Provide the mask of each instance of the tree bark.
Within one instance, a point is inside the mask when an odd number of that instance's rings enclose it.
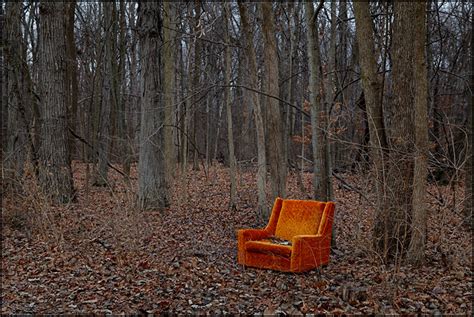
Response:
[[[179,45],[180,56],[181,80],[180,78],[181,86],[181,97],[182,101],[180,103],[180,135],[179,133],[180,141],[180,162],[182,174],[187,173],[188,149],[188,128],[189,124],[188,115],[189,111],[188,102],[186,96],[187,90],[187,84],[186,75],[187,71],[182,44]]]
[[[360,2],[356,1],[354,4],[354,12],[356,20],[356,33],[359,52],[359,60],[366,107],[370,141],[370,150],[373,166],[373,175],[375,182],[376,200],[375,217],[375,223],[373,231],[374,244],[377,250],[382,250],[385,259],[387,252],[387,237],[385,234],[385,229],[388,225],[389,216],[386,210],[384,187],[386,181],[384,177],[384,150],[387,146],[383,120],[382,103],[382,87],[380,81],[377,76],[377,66],[374,43],[373,28],[368,2]]]
[[[0,45],[0,69],[5,70],[0,72],[0,85],[1,111],[0,115],[3,120],[1,120],[1,125],[0,138],[3,140],[7,138],[7,134],[8,106],[8,100],[7,87],[8,83],[7,79],[6,62],[6,45]],[[1,42],[4,43],[7,41],[7,32],[5,28],[6,23],[5,22],[6,17],[5,16],[4,7],[0,5],[0,30]],[[7,150],[7,142],[2,142],[1,147],[1,155],[0,153],[2,165],[4,161],[4,154]]]
[[[41,103],[41,115],[39,159],[39,182],[44,193],[55,202],[66,203],[73,201],[74,190],[67,135],[67,101],[64,94],[65,88],[66,67],[65,63],[66,57],[65,28],[66,4],[62,2],[49,2],[45,1],[40,3],[39,50],[39,88]]]
[[[325,201],[329,200],[329,191],[328,193],[329,183],[328,172],[329,168],[327,158],[327,115],[327,111],[325,101],[325,91],[322,74],[320,51],[318,36],[318,12],[314,12],[313,2],[306,2],[306,17],[308,25],[307,37],[308,43],[308,53],[310,76],[310,87],[311,121],[313,161],[313,190],[314,188],[313,198],[318,200]]]
[[[107,184],[108,180],[109,156],[111,140],[111,119],[113,96],[112,84],[114,63],[113,46],[113,34],[112,30],[113,16],[112,8],[115,4],[111,2],[103,2],[104,16],[104,29],[105,41],[104,50],[102,88],[102,96],[100,109],[98,143],[98,163],[97,172],[94,183],[95,186],[104,186]]]
[[[256,92],[250,92],[252,105],[253,107],[257,139],[257,177],[258,199],[258,213],[265,221],[269,216],[269,211],[266,205],[266,166],[265,143],[264,125],[261,106],[259,97]],[[240,1],[238,3],[242,26],[243,33],[245,33],[245,37],[246,43],[244,47],[248,61],[249,83],[251,88],[257,90],[258,81],[256,56],[253,44],[253,34],[251,30],[247,10],[246,5]]]
[[[474,226],[473,219],[473,115],[472,106],[473,108],[472,98],[469,98],[467,107],[468,111],[467,130],[467,148],[466,157],[465,178],[464,182],[465,190],[464,213],[466,223],[470,226],[472,231]],[[466,91],[466,95],[470,94],[465,87]],[[472,86],[472,76],[471,78],[471,88]]]
[[[119,29],[118,46],[119,60],[117,82],[117,107],[118,105],[117,121],[119,141],[119,145],[122,167],[125,177],[126,182],[129,182],[131,162],[131,148],[129,145],[129,139],[128,126],[132,123],[127,121],[127,102],[126,93],[127,81],[126,66],[127,52],[126,33],[127,33],[125,0],[120,0],[119,7]],[[134,80],[130,78],[130,82]]]
[[[138,170],[138,182],[139,186],[138,201],[141,209],[161,209],[169,206],[168,190],[165,176],[164,133],[163,125],[165,117],[164,104],[160,97],[160,89],[162,85],[162,43],[160,39],[161,29],[161,16],[158,2],[141,2],[139,12],[141,21],[140,32],[141,51],[140,56],[142,67],[142,89],[140,143]]]
[[[164,1],[163,37],[164,43],[163,51],[164,73],[163,91],[165,123],[164,129],[165,147],[165,160],[167,184],[170,184],[174,175],[176,161],[173,140],[173,120],[174,104],[173,100],[174,92],[175,59],[174,30],[175,11],[174,4],[168,1]]]
[[[427,227],[427,212],[426,191],[426,184],[428,168],[428,71],[426,59],[426,4],[423,2],[414,2],[414,15],[416,19],[412,21],[415,30],[414,35],[414,79],[415,83],[414,100],[415,116],[414,120],[415,136],[415,149],[413,187],[412,209],[413,215],[411,226],[412,235],[408,252],[408,257],[409,261],[415,264],[422,264],[425,259],[425,251]]]
[[[267,132],[268,147],[267,154],[270,173],[272,201],[277,197],[285,197],[286,193],[286,178],[287,174],[286,165],[286,159],[284,155],[283,123],[281,118],[279,101],[273,98],[265,98],[267,113]],[[270,95],[279,96],[278,54],[276,45],[274,16],[271,2],[262,2],[260,5],[263,17],[262,28],[264,43],[264,57],[266,92]]]
[[[326,107],[326,127],[325,136],[326,158],[325,158],[327,169],[326,167],[327,189],[327,200],[333,200],[334,198],[332,177],[333,159],[333,153],[334,147],[329,140],[330,130],[330,116],[334,103],[334,97],[337,85],[336,84],[336,50],[337,30],[336,1],[331,1],[331,32],[329,56],[328,75],[328,83]]]
[[[193,170],[199,170],[199,153],[198,151],[200,142],[198,142],[197,134],[198,128],[201,124],[201,117],[199,111],[198,103],[200,103],[201,93],[198,93],[198,90],[202,88],[200,87],[201,65],[201,56],[202,44],[200,39],[198,39],[198,34],[200,25],[201,11],[201,0],[195,0],[195,20],[194,31],[195,35],[194,40],[194,57],[192,75],[192,102],[191,100],[193,118],[192,123],[193,121],[192,141],[194,145],[193,148]]]
[[[290,30],[293,28],[290,35],[290,62],[289,60],[290,77],[288,85],[289,89],[288,99],[291,104],[295,104],[296,102],[298,77],[297,72],[299,65],[297,61],[301,30],[297,27],[300,23],[300,11],[301,3],[295,4],[289,2],[290,11],[293,22],[293,27],[290,23]],[[287,148],[286,151],[288,157],[288,161],[292,161],[297,167],[297,157],[296,148],[292,138],[295,133],[295,125],[297,113],[297,109],[292,107],[288,112],[287,122],[286,143]],[[301,175],[298,172],[297,175]]]
[[[234,150],[233,123],[232,118],[231,95],[231,82],[232,64],[231,57],[232,59],[230,44],[230,33],[229,26],[231,14],[230,10],[230,6],[228,2],[224,2],[224,13],[225,33],[226,39],[225,54],[224,58],[225,62],[225,77],[224,81],[227,86],[224,91],[227,117],[227,134],[229,155],[231,188],[230,189],[230,209],[236,209],[236,160]]]
[[[22,6],[21,2],[8,2],[6,6],[6,20],[5,31],[6,37],[5,62],[6,71],[1,73],[6,75],[6,112],[5,121],[7,124],[7,135],[5,144],[7,145],[3,167],[5,172],[4,176],[5,184],[12,188],[18,187],[20,179],[23,175],[24,166],[26,159],[26,141],[27,141],[25,128],[23,124],[22,115],[25,110],[23,90],[24,81],[21,70],[23,65],[22,60],[22,54],[21,13]]]
[[[77,114],[78,104],[78,95],[79,91],[77,75],[77,58],[74,31],[75,14],[76,6],[76,1],[72,1],[68,3],[67,12],[66,46],[67,52],[67,86],[68,110],[68,126],[74,131],[76,131]],[[69,138],[70,154],[72,158],[74,158],[75,150],[75,139],[69,132]]]
[[[415,29],[413,24],[419,17],[414,14],[414,2],[394,2],[394,18],[393,41],[391,56],[393,64],[392,73],[394,97],[391,106],[392,117],[388,121],[388,125],[386,131],[389,150],[388,164],[386,170],[387,197],[389,201],[387,205],[388,219],[385,229],[387,259],[397,261],[407,253],[412,234],[411,227],[413,207],[414,153],[415,144],[414,113],[412,108],[414,104],[414,74],[413,70]]]

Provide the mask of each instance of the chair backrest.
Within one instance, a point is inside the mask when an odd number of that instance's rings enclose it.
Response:
[[[275,232],[275,236],[283,239],[290,240],[296,235],[317,235],[320,231],[320,223],[327,203],[323,202],[306,200],[283,200],[282,205]]]
[[[335,203],[333,202],[327,202],[326,204],[325,202],[325,207],[323,213],[320,223],[318,231],[319,236],[320,235],[331,234],[332,227],[334,219]]]

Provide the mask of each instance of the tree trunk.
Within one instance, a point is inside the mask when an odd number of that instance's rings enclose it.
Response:
[[[224,81],[227,86],[224,91],[227,117],[227,132],[229,155],[231,188],[230,193],[230,209],[236,209],[236,160],[234,150],[234,144],[231,101],[231,84],[232,64],[231,57],[232,59],[230,44],[230,37],[229,24],[231,20],[230,6],[228,2],[224,2],[224,9],[225,13],[224,17],[226,42],[224,60],[225,58],[225,77]]]
[[[212,164],[212,159],[210,155],[211,149],[211,111],[210,107],[211,101],[211,94],[206,95],[206,149],[205,147],[206,155],[206,165],[208,169]]]
[[[119,145],[122,167],[125,177],[126,182],[129,182],[131,162],[131,148],[129,145],[129,136],[126,117],[127,115],[127,98],[125,97],[127,84],[126,64],[127,54],[126,31],[127,33],[126,17],[125,0],[120,0],[119,7],[119,32],[118,45],[119,61],[117,81],[117,101],[118,106],[117,119],[119,141]]]
[[[257,139],[257,177],[258,199],[258,213],[265,221],[269,216],[269,211],[266,205],[266,194],[265,190],[266,186],[266,166],[265,143],[264,127],[262,113],[259,96],[256,92],[250,92],[252,105],[253,107]],[[256,56],[253,44],[253,34],[250,28],[246,5],[240,1],[238,3],[242,26],[242,30],[245,35],[246,44],[244,49],[248,60],[249,80],[250,87],[256,90],[258,81]]]
[[[305,151],[306,153],[305,144],[305,137],[306,139],[305,130],[305,121],[304,108],[306,103],[307,105],[307,101],[305,100],[301,105],[301,114],[300,118],[301,122],[301,134],[302,138],[301,145],[301,151],[300,170],[299,177],[300,189],[301,193],[305,193],[306,192],[306,188],[304,183],[305,167]]]
[[[18,187],[21,178],[23,174],[24,166],[26,158],[26,133],[21,116],[21,112],[25,110],[23,90],[24,81],[22,77],[22,54],[21,13],[22,6],[21,2],[8,2],[6,6],[6,18],[5,31],[6,37],[5,62],[6,71],[1,73],[6,75],[6,115],[7,131],[6,142],[7,146],[4,161],[4,173],[5,184],[12,188]]]
[[[284,157],[283,124],[281,118],[279,101],[274,98],[266,97],[267,121],[267,129],[268,150],[267,154],[270,172],[272,201],[277,197],[285,197],[286,193],[286,177],[287,173],[286,166],[286,158]],[[267,94],[274,96],[279,96],[278,54],[276,44],[274,18],[271,2],[260,2],[263,17],[262,28],[264,43],[264,59],[266,90]]]
[[[0,115],[3,120],[1,120],[1,126],[0,137],[4,140],[7,136],[7,131],[8,109],[7,105],[8,103],[7,84],[6,65],[6,45],[0,45],[0,69],[5,70],[0,72],[0,85],[1,111]],[[7,40],[7,36],[5,26],[5,16],[4,7],[0,5],[0,34],[2,43],[5,43]],[[0,153],[2,165],[4,161],[4,154],[7,150],[7,142],[2,142],[1,147],[1,155]]]
[[[138,71],[138,61],[139,37],[138,32],[132,32],[129,63],[130,80],[129,85],[129,89],[131,96],[131,100],[129,105],[130,111],[127,137],[129,141],[127,144],[129,148],[129,157],[130,161],[134,158],[137,151],[135,146],[139,142],[134,142],[140,134],[136,132],[140,119],[140,112],[141,100],[140,102],[141,95],[140,91],[141,87],[140,80],[140,75]],[[129,25],[137,30],[139,22],[136,18],[137,10],[130,10]]]
[[[251,114],[252,110],[251,102],[248,101],[249,97],[248,90],[240,87],[246,84],[246,75],[248,62],[244,56],[244,50],[237,50],[236,58],[238,66],[237,65],[236,85],[234,99],[238,102],[235,104],[240,105],[239,111],[235,112],[237,122],[233,121],[236,126],[240,127],[235,134],[236,144],[236,155],[237,161],[247,161],[251,160],[255,152],[255,142],[252,142],[253,132],[252,126],[253,127]],[[244,36],[243,32],[240,32],[239,37],[239,42],[245,45],[243,40]]]
[[[465,192],[464,211],[465,219],[466,223],[470,226],[472,231],[474,226],[473,219],[473,115],[472,106],[473,108],[472,98],[468,98],[468,103],[467,107],[468,111],[467,130],[467,145],[466,145],[468,149],[466,153],[465,181],[464,180]],[[466,95],[470,94],[469,93],[466,87]]]
[[[192,134],[193,150],[193,170],[199,170],[199,144],[197,135],[198,129],[201,124],[201,118],[198,103],[200,103],[200,98],[201,94],[197,91],[201,89],[200,85],[201,67],[201,54],[202,44],[200,40],[196,34],[194,41],[194,56],[192,76],[192,98],[193,128]],[[199,32],[201,13],[201,0],[195,0],[195,12],[196,10],[195,19],[194,32],[197,33]]]
[[[187,133],[189,124],[188,115],[188,102],[186,97],[187,89],[187,83],[186,78],[187,69],[185,63],[183,50],[182,43],[179,46],[180,55],[181,77],[180,81],[181,83],[181,97],[182,101],[180,103],[180,132],[179,136],[180,140],[180,162],[182,174],[187,173],[188,147],[188,135]]]
[[[160,4],[156,2],[142,2],[140,6],[140,18],[142,23],[140,27],[142,78],[142,89],[141,120],[138,177],[139,190],[138,197],[140,209],[160,209],[169,206],[168,190],[165,176],[164,133],[163,127],[165,118],[163,102],[160,97],[160,89],[162,85],[161,74],[162,68],[161,52],[162,43],[160,39],[161,29],[160,16]]]
[[[173,120],[174,104],[173,100],[174,92],[175,58],[174,31],[171,31],[174,29],[175,11],[174,4],[168,1],[164,1],[163,37],[164,43],[163,51],[164,73],[163,92],[165,115],[164,121],[165,155],[165,160],[167,184],[170,184],[173,178],[175,169],[175,155],[173,137]]]
[[[113,96],[112,86],[114,62],[113,45],[113,32],[111,32],[113,20],[113,10],[112,8],[115,4],[111,2],[103,2],[104,16],[104,31],[105,41],[104,50],[102,88],[102,96],[100,109],[98,143],[98,163],[97,174],[94,183],[95,186],[105,186],[108,181],[109,155],[111,140],[111,119]]]
[[[300,41],[300,32],[298,27],[299,23],[299,19],[300,3],[296,4],[296,9],[293,3],[289,3],[290,12],[293,22],[292,26],[290,22],[290,56],[289,65],[290,75],[288,86],[289,93],[288,94],[288,99],[291,104],[296,104],[296,93],[298,77],[297,75],[298,63],[296,63],[298,52],[298,44]],[[292,137],[295,133],[295,126],[297,110],[291,106],[288,111],[286,128],[287,126],[286,137],[286,150],[288,161],[292,161],[297,166],[296,157],[296,149]]]
[[[306,2],[306,17],[308,25],[307,37],[308,41],[308,53],[310,76],[310,88],[311,120],[313,163],[313,187],[314,189],[313,198],[322,201],[327,201],[329,197],[328,194],[328,163],[326,159],[327,155],[327,138],[326,134],[327,124],[327,113],[325,104],[324,87],[322,76],[321,62],[318,35],[318,12],[314,12],[313,2]],[[323,5],[321,1],[318,10]]]
[[[266,186],[267,164],[265,153],[265,133],[263,123],[262,110],[259,97],[255,91],[250,92],[255,122],[255,127],[257,131],[257,180],[258,202],[258,213],[263,220],[268,219],[269,215],[265,190]],[[253,34],[251,30],[246,5],[239,0],[239,6],[240,18],[242,22],[242,32],[245,33],[245,54],[248,60],[249,82],[251,88],[256,90],[258,81],[257,72],[257,61],[253,44]]]
[[[411,226],[412,235],[408,252],[408,257],[409,261],[415,264],[420,264],[424,262],[425,253],[427,222],[426,184],[428,168],[428,93],[428,73],[426,58],[426,4],[423,2],[414,2],[414,15],[416,19],[412,21],[415,30],[414,35],[414,77],[415,85],[414,98],[415,118],[414,122],[415,134],[415,149],[413,187],[413,195],[412,202],[413,216]]]
[[[413,70],[415,29],[412,24],[419,18],[414,12],[414,2],[394,2],[394,26],[393,33],[392,58],[393,66],[392,71],[394,98],[391,111],[393,115],[389,121],[386,131],[389,150],[388,165],[386,169],[387,198],[389,202],[387,210],[390,223],[386,222],[385,233],[387,242],[384,248],[387,252],[388,258],[396,261],[407,252],[412,233],[411,231],[413,195],[414,150],[415,146],[414,113],[412,109],[414,104],[414,74]]]
[[[384,232],[389,220],[385,202],[384,185],[386,181],[384,177],[384,150],[387,146],[383,121],[382,104],[382,87],[377,75],[377,66],[375,52],[372,22],[369,9],[369,3],[356,1],[354,4],[354,12],[356,19],[356,33],[359,52],[359,60],[361,71],[362,83],[366,108],[370,140],[370,150],[373,166],[373,177],[375,181],[376,200],[375,215],[375,222],[373,234],[374,244],[377,250],[383,250],[384,259],[387,254],[387,237]]]
[[[223,108],[223,103],[220,103],[218,111],[217,123],[216,136],[215,142],[214,145],[214,150],[213,154],[212,159],[220,159],[217,157],[222,155],[220,154],[218,155],[219,144],[221,127],[222,121],[222,113],[224,106]]]
[[[74,32],[74,28],[76,5],[76,1],[70,1],[67,6],[67,19],[66,38],[67,60],[67,92],[68,120],[68,127],[74,131],[76,131],[78,100],[78,93],[77,64],[76,48]],[[74,158],[75,150],[75,139],[73,135],[68,132],[71,158]]]
[[[44,193],[55,202],[62,203],[72,202],[73,196],[73,182],[67,135],[67,101],[64,95],[66,73],[65,64],[66,56],[65,29],[66,4],[62,2],[45,2],[40,2],[39,46],[38,50],[39,58],[39,88],[41,103],[41,123],[40,132],[41,136],[39,152],[39,182]]]
[[[326,124],[325,139],[326,155],[325,159],[326,163],[327,193],[327,200],[333,200],[334,198],[332,177],[333,161],[333,155],[334,147],[329,138],[331,128],[330,125],[330,116],[334,103],[334,97],[336,89],[336,52],[337,28],[336,1],[331,1],[331,33],[329,54],[328,77],[328,83],[326,107]]]

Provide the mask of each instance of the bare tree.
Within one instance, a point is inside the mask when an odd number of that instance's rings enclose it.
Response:
[[[413,213],[411,225],[412,235],[409,247],[408,254],[409,261],[418,264],[423,263],[425,258],[425,249],[427,233],[427,217],[426,184],[428,173],[428,71],[426,59],[426,5],[422,2],[414,2],[413,9],[415,18],[413,27],[416,31],[414,34],[414,59],[413,66],[415,91],[414,92],[414,101],[415,115],[414,119],[415,137],[413,192],[412,205]]]
[[[0,114],[3,119],[7,118],[8,107],[7,106],[8,102],[7,85],[7,80],[6,71],[0,72],[1,106]],[[6,43],[7,39],[5,27],[5,16],[4,7],[0,5],[0,29],[2,30],[0,33],[2,43]],[[6,66],[5,56],[6,50],[5,45],[1,45],[0,50],[0,68],[3,70]],[[6,120],[2,120],[1,124],[1,128],[0,135],[3,139],[7,134],[7,125]],[[1,149],[1,153],[2,163],[3,165],[4,153],[7,148],[6,142],[2,142]]]
[[[231,57],[232,59],[230,44],[230,33],[229,26],[231,14],[230,10],[230,6],[228,2],[225,2],[223,6],[224,14],[224,25],[226,43],[224,55],[225,65],[224,73],[225,71],[224,81],[227,86],[224,91],[227,117],[227,126],[228,148],[229,152],[230,174],[231,185],[230,196],[230,208],[235,209],[236,207],[236,160],[234,150],[234,144],[231,97],[231,82],[232,64]]]
[[[39,179],[43,192],[55,202],[64,203],[70,202],[73,198],[73,183],[67,135],[67,100],[64,94],[65,88],[66,64],[65,20],[67,5],[63,2],[54,2],[42,1],[40,7],[39,46],[38,50],[39,58],[39,88],[41,103],[41,124],[40,131],[41,137],[39,151]]]
[[[384,165],[384,179],[386,199],[384,222],[376,221],[380,226],[375,228],[375,244],[376,250],[382,252],[384,260],[398,260],[408,254],[409,260],[418,263],[424,259],[424,248],[426,237],[426,213],[425,200],[427,129],[427,83],[424,50],[425,37],[424,28],[424,3],[395,2],[394,15],[393,45],[391,54],[393,63],[392,74],[394,96],[390,111],[391,116],[387,116],[386,127],[388,149],[386,158],[388,163]],[[413,28],[413,20],[420,24],[416,24]],[[415,108],[414,114],[412,110],[413,104]]]
[[[325,201],[329,200],[329,170],[327,133],[327,124],[328,120],[327,105],[325,102],[325,89],[323,79],[320,50],[318,35],[319,34],[318,17],[319,12],[322,8],[323,2],[321,1],[315,12],[312,2],[306,2],[306,16],[308,28],[307,34],[310,77],[309,89],[311,97],[311,124],[312,140],[313,162],[313,185],[314,191],[313,195],[314,199]]]
[[[274,98],[266,98],[267,122],[266,121],[267,129],[267,155],[270,173],[272,200],[279,196],[283,198],[286,194],[286,159],[284,156],[283,127],[283,122],[281,118],[279,102]],[[264,56],[266,93],[272,96],[279,96],[279,86],[278,55],[275,34],[275,29],[274,16],[271,2],[261,2],[260,7],[263,15],[262,28],[264,43]]]
[[[330,129],[331,131],[330,122],[331,122],[330,117],[334,104],[334,98],[336,87],[336,52],[337,28],[336,1],[331,1],[331,25],[330,40],[329,57],[327,71],[328,72],[327,79],[327,89],[325,111],[326,128],[325,131],[325,156],[327,188],[327,200],[333,200],[334,198],[332,176],[333,162],[333,147],[329,141]]]
[[[127,77],[132,81],[131,74],[128,77],[126,68],[128,55],[127,54],[127,32],[126,9],[125,2],[124,0],[120,0],[119,5],[119,16],[118,21],[119,25],[118,38],[118,51],[119,59],[117,75],[117,81],[115,90],[117,103],[117,125],[119,140],[119,147],[122,164],[122,168],[126,179],[128,182],[130,176],[131,160],[131,147],[129,144],[129,135],[128,130],[131,125],[131,122],[127,122],[127,99],[126,95],[127,91]]]
[[[467,224],[474,228],[473,219],[473,120],[472,116],[473,116],[472,106],[473,108],[472,99],[468,103],[468,110],[467,133],[467,143],[468,148],[466,156],[465,179],[465,192],[464,213]]]
[[[111,139],[112,114],[113,102],[113,68],[114,58],[113,41],[114,43],[112,28],[114,22],[113,15],[113,7],[116,4],[112,2],[103,2],[104,16],[104,48],[102,94],[99,121],[98,148],[98,161],[97,174],[94,183],[97,186],[106,186],[108,178],[109,159]]]
[[[6,116],[7,130],[8,134],[5,142],[7,145],[3,166],[5,170],[5,183],[16,188],[17,183],[23,174],[24,165],[26,162],[26,132],[23,124],[22,112],[24,116],[25,101],[23,93],[24,82],[21,70],[23,65],[22,60],[22,51],[21,16],[22,6],[21,2],[8,2],[6,6],[6,18],[5,22],[6,46],[5,52],[6,82],[6,105],[7,111]]]
[[[388,121],[386,128],[389,150],[389,163],[386,169],[386,181],[389,202],[386,211],[390,220],[384,229],[385,243],[383,249],[386,258],[391,259],[400,257],[406,253],[411,239],[411,227],[412,215],[414,156],[413,149],[415,142],[414,118],[412,108],[414,101],[413,95],[414,87],[413,63],[414,59],[414,29],[412,24],[418,17],[414,13],[414,3],[404,2],[394,2],[394,19],[393,42],[391,55],[393,64],[392,73],[394,99],[391,105],[392,116]]]
[[[383,120],[382,105],[382,87],[377,74],[377,66],[374,43],[373,29],[368,2],[354,2],[354,12],[356,19],[356,32],[359,51],[359,61],[361,69],[362,84],[364,93],[370,137],[370,147],[373,166],[373,177],[375,181],[376,200],[375,209],[374,244],[379,247],[384,244],[384,228],[388,226],[389,216],[385,210],[385,201],[384,188],[385,184],[384,173],[384,150],[387,146]]]
[[[166,176],[169,184],[174,174],[175,154],[173,140],[173,120],[172,116],[174,111],[174,102],[173,98],[175,85],[174,86],[175,66],[175,35],[174,30],[175,11],[174,4],[164,0],[163,5],[164,16],[163,14],[163,38],[164,42],[163,53],[164,66],[163,99],[165,110],[165,125],[164,129],[165,137],[165,146]]]
[[[74,29],[76,6],[76,1],[68,1],[67,12],[66,37],[67,61],[67,66],[66,89],[68,113],[68,127],[74,131],[76,131],[77,122],[78,98],[79,91],[77,73],[78,75],[77,66],[77,57],[75,39]],[[72,133],[69,133],[69,143],[71,156],[74,157],[75,149],[75,139]]]
[[[162,57],[161,24],[160,2],[142,2],[139,9],[140,29],[140,57],[142,68],[142,88],[140,142],[138,172],[139,194],[138,192],[139,206],[143,209],[160,209],[169,206],[168,190],[165,175],[164,128],[165,113],[163,101],[160,97],[160,90],[162,86],[162,70],[163,64]]]
[[[201,89],[200,85],[201,71],[201,62],[202,46],[203,46],[199,37],[199,33],[202,29],[201,20],[201,0],[195,0],[194,3],[195,14],[194,19],[194,29],[195,35],[193,40],[194,44],[194,49],[193,64],[190,69],[192,69],[192,78],[191,80],[192,86],[191,90],[192,94],[191,102],[192,114],[192,136],[191,138],[193,154],[193,170],[199,170],[199,152],[197,135],[199,127],[201,123],[201,117],[199,111],[200,101],[202,94],[197,91]]]
[[[245,33],[245,48],[244,48],[248,61],[248,72],[250,87],[255,90],[255,91],[251,92],[251,100],[253,108],[255,121],[257,140],[257,177],[258,199],[258,213],[263,218],[268,218],[268,213],[266,203],[266,195],[265,191],[266,185],[266,166],[265,143],[264,126],[261,106],[259,97],[256,91],[258,80],[257,73],[257,64],[255,51],[253,41],[253,33],[250,26],[246,5],[240,1],[238,3],[243,33]]]

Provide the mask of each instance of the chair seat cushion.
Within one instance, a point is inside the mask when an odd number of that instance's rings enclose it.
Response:
[[[246,251],[264,253],[282,256],[285,257],[291,257],[292,247],[288,245],[275,244],[268,240],[259,240],[257,241],[249,241],[245,243]]]

